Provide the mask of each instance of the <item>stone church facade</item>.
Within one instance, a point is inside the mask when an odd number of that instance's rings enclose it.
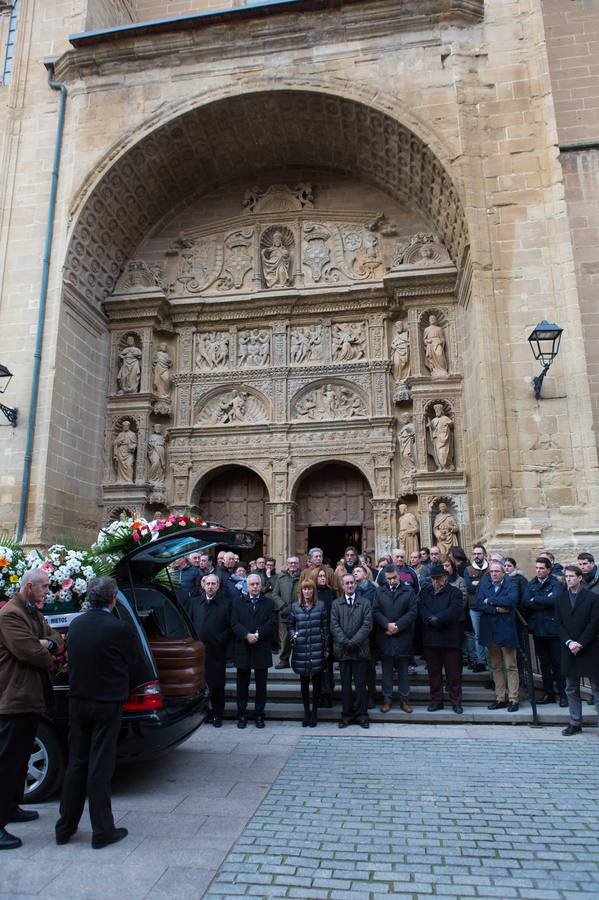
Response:
[[[197,511],[207,518],[261,532],[264,550],[281,559],[319,539],[354,539],[377,555],[395,545],[488,542],[527,562],[544,546],[569,559],[573,548],[599,549],[596,412],[599,407],[593,353],[593,274],[598,271],[599,76],[584,54],[592,54],[593,27],[599,35],[599,3],[571,0],[567,17],[554,0],[386,0],[268,4],[103,0],[62,2],[0,3],[0,41],[14,35],[10,70],[0,91],[2,131],[0,361],[15,374],[9,390],[21,417],[17,428],[2,430],[1,523],[10,530],[19,519],[32,363],[58,97],[47,85],[43,58],[66,97],[30,489],[27,498],[25,538],[32,544],[71,534],[94,536],[100,524],[122,512]],[[564,327],[562,345],[537,402],[530,383],[538,370],[526,338],[542,318]]]

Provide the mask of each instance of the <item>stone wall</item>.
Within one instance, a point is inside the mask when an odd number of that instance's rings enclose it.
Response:
[[[85,29],[89,31],[129,24],[138,20],[137,9],[137,0],[88,0],[88,5]]]

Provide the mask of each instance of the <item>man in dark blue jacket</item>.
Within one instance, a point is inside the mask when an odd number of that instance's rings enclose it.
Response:
[[[505,696],[506,686],[503,666],[507,670],[508,712],[518,711],[519,676],[517,662],[517,651],[518,641],[516,619],[517,595],[513,585],[505,575],[504,565],[494,560],[489,566],[490,581],[479,584],[475,608],[481,613],[479,637],[480,643],[487,648],[491,664],[496,694],[496,701],[487,707],[494,710],[506,707]]]
[[[561,669],[561,648],[555,621],[555,606],[563,587],[556,577],[551,574],[552,565],[549,559],[542,556],[536,559],[535,567],[536,575],[529,583],[528,595],[522,599],[521,605],[534,639],[535,649],[540,665],[543,684],[544,696],[537,704],[547,704],[556,702],[556,691],[559,697],[560,706],[565,708],[568,704],[565,692],[565,681]]]

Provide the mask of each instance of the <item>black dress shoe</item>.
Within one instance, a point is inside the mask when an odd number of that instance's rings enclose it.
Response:
[[[16,811],[11,817],[8,821],[11,823],[22,823],[35,820],[39,818],[39,812],[31,810],[25,810],[19,807],[17,807]]]
[[[68,843],[73,835],[77,832],[76,827],[73,831],[63,832],[56,831],[56,837],[55,837],[57,845],[64,845]]]
[[[305,728],[309,727],[310,723],[310,720],[309,715],[305,715],[302,721],[302,727]]]
[[[459,715],[463,714],[463,708],[461,705],[457,704],[452,706],[453,711],[457,714]]]
[[[544,695],[541,699],[536,701],[536,705],[543,705],[552,704],[556,702],[555,695]]]
[[[564,708],[568,707],[568,701],[566,696],[565,695],[561,695],[559,699],[559,707]]]
[[[570,724],[565,728],[561,732],[563,736],[571,736],[582,732],[582,726]]]
[[[123,827],[119,828],[115,828],[113,832],[109,837],[103,838],[92,838],[92,848],[97,849],[101,849],[111,844],[113,844],[125,838],[128,834],[128,829]]]
[[[237,724],[237,728],[240,729],[245,729],[247,725],[247,718],[245,715],[241,715],[238,719]]]
[[[0,828],[0,850],[15,849],[22,846],[22,840],[8,832],[4,828]]]
[[[432,712],[443,710],[444,707],[443,704],[432,704],[432,703],[427,707],[427,711]]]
[[[369,729],[370,724],[368,719],[358,719],[358,724],[361,728],[365,729]]]
[[[262,716],[256,716],[255,721],[255,727],[261,729],[265,727],[265,718]]]
[[[512,701],[508,704],[507,709],[507,710],[510,714],[519,710],[519,703],[516,701]]]
[[[504,709],[507,705],[506,703],[502,701],[497,700],[490,704],[486,707],[490,710]]]
[[[212,719],[212,723],[213,727],[217,728],[221,728],[222,726],[222,719],[220,715],[216,713],[214,713]]]
[[[338,723],[338,727],[339,729],[343,729],[347,728],[350,724],[350,721],[346,719],[340,719]]]

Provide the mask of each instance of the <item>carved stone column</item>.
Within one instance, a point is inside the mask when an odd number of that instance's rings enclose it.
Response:
[[[277,560],[277,566],[280,571],[284,569],[286,560],[293,546],[293,540],[295,525],[295,515],[296,503],[291,501],[268,502],[270,517],[270,554]]]
[[[375,554],[378,558],[384,553],[390,552],[393,548],[398,546],[397,523],[397,500],[393,499],[371,499],[371,504],[373,509],[374,519],[375,543]]]
[[[278,322],[273,324],[272,333],[272,364],[275,366],[283,366],[287,365],[287,338],[288,322]]]
[[[323,359],[324,363],[330,363],[332,360],[332,321],[329,319],[324,319],[322,322],[323,335],[322,336],[322,345]]]
[[[370,358],[374,360],[381,360],[386,358],[385,334],[384,317],[380,314],[376,314],[371,316],[368,322],[369,350]]]
[[[191,468],[191,462],[187,461],[175,461],[171,467],[173,487],[171,501],[169,504],[169,511],[178,514],[184,514],[188,507],[189,473]]]

